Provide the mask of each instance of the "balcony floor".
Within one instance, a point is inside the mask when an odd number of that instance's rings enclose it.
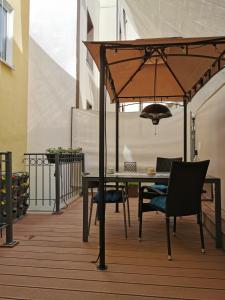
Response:
[[[182,218],[177,221],[177,236],[172,238],[173,261],[167,261],[165,226],[163,215],[154,213],[145,213],[143,225],[143,240],[138,242],[137,199],[131,199],[131,227],[128,232],[128,240],[124,238],[123,216],[122,211],[118,214],[114,213],[114,206],[108,205],[106,214],[107,226],[106,244],[108,270],[103,272],[96,270],[96,265],[90,262],[95,260],[98,254],[98,227],[92,224],[89,243],[82,243],[82,199],[78,199],[67,208],[62,215],[38,214],[29,214],[14,226],[14,238],[20,241],[19,245],[11,249],[0,248],[0,299],[70,300],[87,299],[110,300],[119,299],[124,300],[161,299],[225,299],[225,251],[215,249],[214,242],[205,231],[206,249],[206,255],[201,255],[200,250],[200,242],[198,229],[195,218]]]

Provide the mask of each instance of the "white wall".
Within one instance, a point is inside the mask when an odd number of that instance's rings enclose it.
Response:
[[[121,0],[129,16],[129,19],[135,27],[138,34],[143,38],[174,36],[203,36],[224,35],[225,1],[217,0],[160,0]]]
[[[208,84],[208,88],[200,91],[198,97],[194,98],[190,106],[190,108],[196,119],[196,148],[198,151],[200,159],[210,159],[209,174],[221,178],[222,182],[221,186],[222,194],[222,208],[225,209],[225,162],[223,158],[225,151],[225,71],[223,70],[215,76]]]
[[[28,125],[28,152],[45,151],[46,148],[59,146],[70,147],[70,109],[75,103],[75,85],[76,63],[76,1],[72,0],[64,0],[62,6],[62,1],[58,0],[30,0],[30,45],[29,68],[29,102]]]
[[[144,170],[149,166],[155,166],[156,156],[171,157],[182,156],[183,152],[183,133],[182,112],[182,108],[179,109],[173,110],[173,118],[162,119],[156,129],[156,136],[155,133],[155,129],[150,120],[140,118],[138,113],[120,113],[119,139],[120,167],[123,171],[123,161],[136,161],[139,170]],[[98,171],[98,151],[99,147],[98,140],[98,112],[81,110],[74,110],[74,146],[80,146],[83,148],[85,155],[85,163],[87,171]],[[115,113],[108,112],[106,117],[107,129],[107,166],[110,168],[115,166]]]

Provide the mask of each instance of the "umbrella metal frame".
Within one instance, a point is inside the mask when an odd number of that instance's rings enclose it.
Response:
[[[118,43],[101,42],[99,55],[100,55],[99,59],[100,80],[99,84],[100,88],[99,99],[99,192],[100,194],[99,209],[99,261],[98,269],[105,270],[107,267],[105,263],[105,204],[104,200],[105,196],[105,121],[105,112],[106,107],[105,100],[105,83],[108,79],[112,90],[116,107],[116,135],[115,168],[118,173],[119,169],[119,116],[120,100],[125,99],[128,103],[130,98],[134,99],[142,98],[153,99],[153,95],[140,96],[136,95],[132,97],[120,97],[120,94],[133,79],[153,53],[157,53],[157,57],[161,58],[169,70],[171,74],[184,93],[184,95],[165,96],[155,96],[158,98],[165,100],[172,98],[183,98],[183,157],[184,161],[187,161],[187,105],[198,91],[218,72],[224,67],[225,57],[224,59],[225,51],[222,52],[218,57],[201,55],[194,55],[195,57],[212,59],[214,61],[211,65],[187,93],[173,71],[167,63],[163,53],[167,47],[182,47],[184,50],[184,56],[189,56],[189,47],[196,45],[210,45],[225,44],[225,37],[215,38],[194,42],[189,42],[150,45],[146,44],[140,45]],[[117,64],[126,62],[143,57],[143,61],[123,86],[118,93],[116,93],[113,78],[109,66],[113,64]],[[145,50],[145,56],[137,58],[130,58],[126,60],[122,60],[111,63],[111,64],[107,62],[106,53],[107,49],[115,49],[115,51],[125,49]]]

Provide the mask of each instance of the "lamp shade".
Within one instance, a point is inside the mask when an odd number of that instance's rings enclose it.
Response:
[[[147,118],[151,119],[153,124],[156,125],[159,123],[160,119],[165,118],[171,117],[172,115],[170,111],[167,106],[160,104],[155,103],[147,106],[143,109],[140,115],[141,118]]]

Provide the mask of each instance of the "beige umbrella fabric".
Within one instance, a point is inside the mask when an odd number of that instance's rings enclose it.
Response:
[[[108,68],[106,74],[107,79],[106,86],[112,102],[118,98],[120,102],[152,101],[154,97],[158,101],[182,101],[185,96],[189,101],[202,86],[225,65],[225,59],[224,55],[225,49],[225,37],[205,37],[201,38],[169,38],[151,39],[127,41],[89,42],[84,42],[97,66],[99,69],[100,59],[100,45],[106,46],[106,57]],[[157,78],[155,94],[154,93],[154,72],[156,60],[157,62]]]

